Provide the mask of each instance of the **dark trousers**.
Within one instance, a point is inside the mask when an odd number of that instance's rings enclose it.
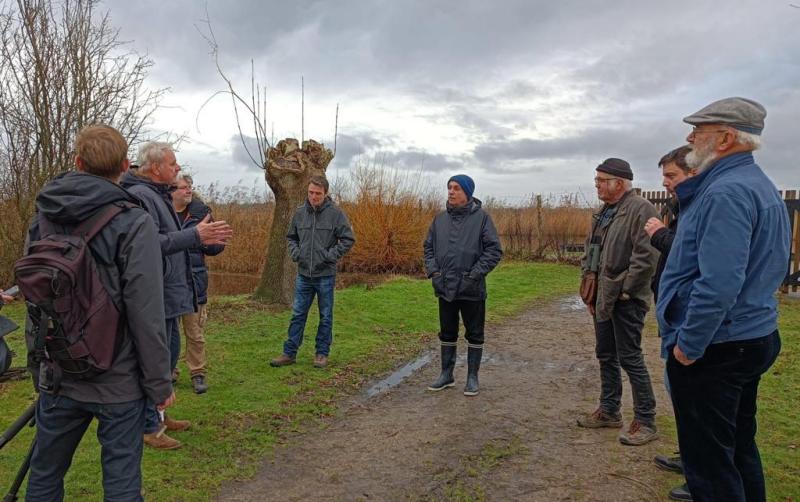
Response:
[[[475,345],[482,345],[484,341],[485,311],[485,300],[477,301],[456,300],[451,303],[439,298],[439,310],[440,330],[439,337],[442,342],[456,342],[458,338],[459,328],[459,314],[463,321],[465,328],[465,337],[470,344]]]
[[[64,397],[42,393],[39,398],[36,414],[36,442],[31,461],[26,500],[30,502],[43,502],[60,501],[64,499],[64,477],[70,466],[74,452],[93,418],[98,419],[97,436],[101,446],[101,461],[103,476],[104,500],[117,502],[142,501],[141,490],[141,466],[143,443],[144,399],[116,404],[83,403]]]
[[[645,304],[637,300],[616,301],[611,319],[607,321],[595,322],[596,346],[596,355],[600,365],[601,387],[600,408],[608,414],[617,415],[621,407],[622,387],[621,368],[625,370],[631,384],[635,419],[644,425],[653,427],[655,415],[655,398],[651,382],[641,349],[641,335],[647,308]]]
[[[170,358],[171,370],[175,370],[179,359],[181,344],[180,329],[179,325],[180,321],[180,317],[165,319],[166,333],[168,338],[168,345],[170,353]]]
[[[688,485],[694,501],[757,502],[766,501],[764,478],[759,452],[755,440],[757,391],[761,375],[772,365],[780,351],[781,344],[779,335],[776,331],[768,336],[750,340],[709,345],[703,357],[690,366],[682,366],[670,352],[667,368],[676,420],[681,456]]]
[[[174,318],[166,319],[166,332],[168,340],[168,345],[170,353],[171,370],[175,370],[179,358],[180,350],[180,329],[179,327],[180,317]],[[144,433],[149,433],[159,432],[161,425],[160,416],[156,408],[156,404],[147,399],[145,414],[145,420]]]

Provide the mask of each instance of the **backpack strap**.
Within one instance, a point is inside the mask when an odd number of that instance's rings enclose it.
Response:
[[[137,205],[126,201],[122,201],[124,202],[111,204],[102,209],[95,212],[91,217],[80,224],[73,230],[72,235],[82,237],[87,243],[110,222],[115,216],[124,211],[134,207],[138,207]]]

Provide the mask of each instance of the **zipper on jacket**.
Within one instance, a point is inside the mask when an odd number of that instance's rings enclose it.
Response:
[[[316,208],[312,212],[312,229],[310,251],[310,267],[309,274],[313,279],[313,269],[314,271],[313,262],[313,256],[314,238],[316,222]]]

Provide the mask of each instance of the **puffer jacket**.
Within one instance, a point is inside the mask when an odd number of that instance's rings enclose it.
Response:
[[[155,223],[158,231],[162,254],[164,282],[164,307],[166,319],[171,319],[197,310],[197,300],[191,271],[189,249],[199,249],[201,245],[199,234],[195,228],[181,229],[181,225],[173,206],[170,193],[173,189],[167,185],[155,183],[148,178],[136,175],[129,172],[122,177],[121,185],[134,195],[139,198]]]
[[[298,266],[298,273],[306,277],[322,277],[335,275],[337,263],[354,245],[355,240],[351,226],[345,215],[333,202],[330,197],[326,197],[319,208],[315,208],[306,200],[304,204],[298,207],[294,214],[287,235],[287,245],[291,258]]]
[[[479,301],[486,299],[487,293],[485,277],[497,266],[503,255],[501,244],[491,217],[481,207],[481,201],[472,197],[464,206],[452,207],[448,204],[446,211],[440,213],[434,218],[423,245],[425,266],[428,277],[432,278],[433,287],[436,296],[450,302],[457,300]]]
[[[163,293],[161,269],[161,256],[156,229],[151,218],[143,208],[130,208],[117,215],[88,243],[98,269],[100,279],[112,299],[125,315],[126,327],[123,340],[110,369],[95,377],[87,380],[62,379],[59,394],[81,402],[110,404],[126,402],[146,397],[157,403],[163,402],[172,392],[169,354],[163,309]],[[139,203],[137,199],[121,187],[108,179],[81,172],[69,172],[54,179],[41,190],[36,201],[37,210],[52,223],[62,226],[65,232],[70,232],[79,224],[110,204],[121,201]],[[34,336],[30,320],[26,327],[29,368],[37,383],[39,368],[35,359]],[[39,239],[38,218],[34,218],[27,237],[29,243]]]

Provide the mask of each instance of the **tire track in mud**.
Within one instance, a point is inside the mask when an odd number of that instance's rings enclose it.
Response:
[[[536,304],[511,320],[487,327],[480,395],[469,399],[462,394],[466,373],[463,336],[456,368],[456,387],[433,394],[424,389],[438,374],[438,356],[394,387],[371,398],[364,394],[348,399],[325,429],[291,436],[273,452],[253,480],[225,485],[218,498],[225,501],[302,500],[369,500],[404,501],[409,500],[642,501],[667,500],[657,488],[668,475],[656,470],[651,461],[654,454],[673,451],[674,445],[663,439],[638,448],[620,445],[615,429],[585,430],[574,424],[577,414],[595,409],[599,392],[599,370],[594,354],[594,337],[591,320],[576,296]],[[643,344],[661,415],[671,413],[663,391],[663,366],[658,357],[658,337],[646,329]],[[622,411],[627,422],[632,416],[630,393],[626,382]]]

